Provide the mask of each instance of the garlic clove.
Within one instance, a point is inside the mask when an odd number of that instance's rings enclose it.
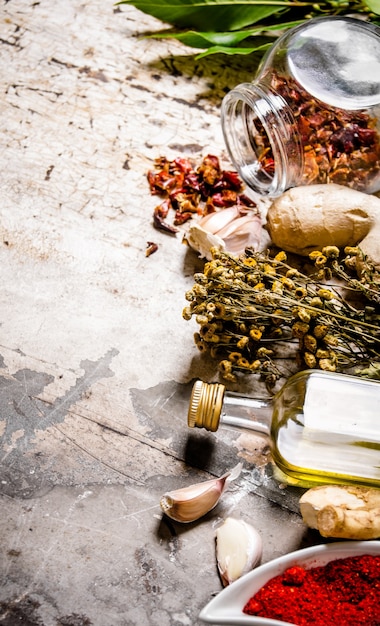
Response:
[[[160,504],[161,508],[166,515],[175,521],[187,523],[195,521],[209,512],[216,506],[228,482],[237,478],[241,470],[241,464],[239,464],[233,469],[225,473],[222,477],[195,484],[179,489],[165,493],[160,500]]]
[[[237,206],[233,206],[222,210],[211,213],[201,218],[198,223],[192,225],[189,230],[186,239],[190,246],[208,260],[212,259],[211,249],[214,247],[238,256],[244,253],[245,247],[253,247],[256,251],[262,247],[263,240],[262,218],[255,212],[248,209],[243,210]]]
[[[238,216],[228,223],[221,229],[217,231],[218,236],[219,236],[223,239],[225,239],[235,232],[240,229],[242,225],[250,224],[252,221],[256,221],[259,219],[259,223],[261,227],[261,221],[258,217],[259,216],[253,215],[242,215]]]
[[[212,255],[211,251],[213,247],[223,251],[225,247],[224,241],[216,235],[209,232],[198,224],[193,224],[190,228],[185,238],[188,243],[195,251],[199,253],[200,258],[205,258],[208,260],[212,260]]]
[[[258,251],[260,247],[262,236],[262,228],[261,219],[257,216],[248,215],[234,220],[235,221],[217,234],[224,241],[225,247],[228,252],[237,256],[241,255],[247,247],[251,247]]]
[[[227,586],[255,567],[261,559],[262,553],[262,539],[257,530],[243,520],[231,518],[227,518],[221,526],[216,530],[216,555],[218,568],[223,585]]]
[[[206,215],[199,220],[198,224],[212,234],[216,234],[224,228],[234,220],[239,217],[240,213],[239,209],[235,206],[213,212]]]

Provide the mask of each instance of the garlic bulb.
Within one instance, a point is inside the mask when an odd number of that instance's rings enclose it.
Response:
[[[228,585],[255,567],[260,560],[262,555],[262,539],[255,529],[244,521],[232,518],[227,518],[222,525],[216,530],[216,554],[218,569],[224,586]]]
[[[195,484],[165,493],[161,498],[160,505],[164,513],[173,520],[187,523],[195,521],[213,509],[217,504],[227,484],[239,476],[241,469],[241,464],[239,464],[232,470],[225,473],[222,477]]]
[[[212,258],[211,251],[211,247],[216,247],[235,255],[239,255],[243,253],[246,247],[253,247],[256,251],[260,248],[262,240],[262,222],[260,216],[254,210],[237,206],[233,206],[209,214],[200,219],[197,223],[191,226],[186,238],[190,246],[198,252],[201,256],[209,260]]]

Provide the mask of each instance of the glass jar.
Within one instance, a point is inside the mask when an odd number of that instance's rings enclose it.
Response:
[[[347,375],[316,370],[307,370],[290,377],[274,397],[267,399],[257,399],[227,391],[223,384],[198,381],[193,386],[188,413],[188,426],[202,427],[214,433],[220,425],[262,433],[270,437],[273,461],[283,473],[299,481],[310,483],[357,483],[380,487],[380,382]]]
[[[278,196],[290,187],[323,183],[337,183],[368,193],[375,193],[380,187],[380,28],[358,19],[342,17],[313,18],[281,36],[263,58],[256,77],[252,83],[244,83],[231,90],[223,99],[221,116],[224,138],[230,157],[245,183],[261,195]]]

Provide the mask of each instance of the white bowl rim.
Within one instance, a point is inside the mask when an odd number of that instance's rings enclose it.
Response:
[[[287,568],[297,564],[309,567],[324,565],[330,561],[341,558],[371,554],[380,555],[380,540],[365,540],[363,541],[337,541],[305,548],[291,552],[268,562],[254,569],[226,587],[205,606],[199,614],[199,618],[206,623],[221,626],[294,626],[292,623],[260,617],[250,616],[242,613],[242,608],[249,598],[271,578],[281,573]]]

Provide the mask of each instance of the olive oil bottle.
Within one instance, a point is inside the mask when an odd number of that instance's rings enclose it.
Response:
[[[263,433],[270,437],[273,461],[283,473],[296,480],[311,483],[347,483],[362,484],[380,487],[380,382],[348,375],[326,372],[319,370],[309,370],[294,374],[272,399],[257,399],[227,391],[223,384],[196,381],[193,387],[188,413],[188,426],[193,427],[202,427],[210,431],[216,431],[220,425]]]

